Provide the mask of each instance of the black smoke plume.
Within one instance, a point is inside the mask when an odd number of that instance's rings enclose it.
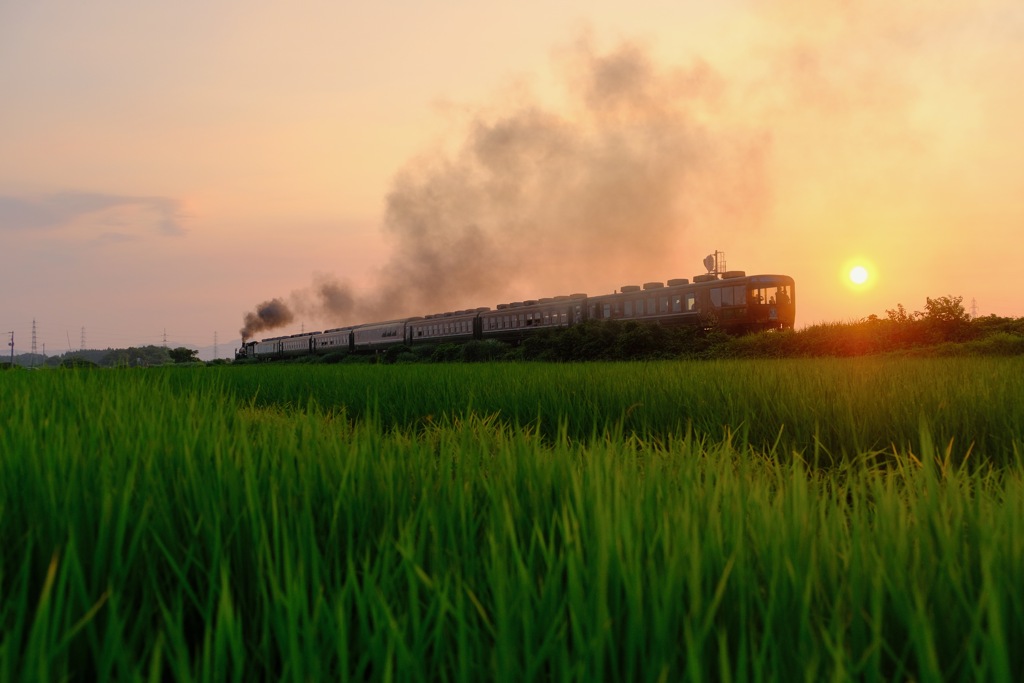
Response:
[[[256,333],[286,325],[294,321],[294,315],[285,302],[279,298],[276,298],[259,304],[254,312],[246,313],[244,317],[244,325],[240,332],[243,342],[253,337]]]
[[[702,245],[717,231],[746,229],[759,218],[765,202],[764,160],[767,148],[766,136],[718,116],[727,89],[724,80],[705,62],[666,68],[655,64],[644,47],[629,42],[600,54],[585,37],[555,60],[561,70],[565,105],[556,108],[519,89],[495,105],[471,109],[463,114],[462,139],[451,150],[416,159],[396,174],[386,199],[385,234],[394,244],[392,256],[380,271],[377,285],[357,294],[345,283],[328,277],[292,297],[295,309],[340,325],[499,303],[512,293],[529,288],[536,297],[581,291],[606,292],[634,280],[689,276],[699,261],[692,253],[686,261],[678,258],[683,234],[697,224],[705,234]]]

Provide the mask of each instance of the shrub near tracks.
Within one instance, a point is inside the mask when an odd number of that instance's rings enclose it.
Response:
[[[872,466],[869,452],[814,472],[783,445],[756,447],[731,420],[751,410],[730,392],[703,392],[721,410],[713,429],[731,428],[731,439],[649,416],[636,423],[638,393],[672,371],[707,388],[733,375],[789,387],[756,364],[703,365],[706,375],[668,366],[608,367],[611,379],[580,389],[578,402],[539,401],[521,420],[486,389],[503,375],[487,376],[466,395],[462,375],[359,375],[311,370],[303,393],[279,374],[205,368],[164,371],[8,373],[0,385],[0,596],[0,680],[189,680],[494,679],[722,680],[729,679],[1019,680],[1023,674],[1024,594],[1018,575],[1024,559],[1024,471],[1018,457],[991,466],[955,467],[935,432],[918,426],[913,449],[898,444],[887,467]],[[830,381],[851,379],[841,366],[827,364],[797,374],[809,397],[770,417],[806,421]],[[964,382],[967,368],[925,364],[916,376],[896,373],[893,383],[947,370],[951,376],[907,397],[947,417],[930,393]],[[535,377],[515,365],[504,390],[530,401],[568,376]],[[1020,437],[1005,411],[988,424],[996,438],[1020,450]],[[1001,365],[986,398],[968,384],[966,397],[991,410],[1002,399]],[[579,439],[568,437],[574,419],[598,426]],[[537,418],[563,425],[546,436],[535,427]],[[711,426],[709,408],[690,423]],[[363,396],[351,413],[342,398]],[[626,382],[630,368],[643,379]]]

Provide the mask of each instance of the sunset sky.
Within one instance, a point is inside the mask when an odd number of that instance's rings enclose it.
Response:
[[[172,2],[0,0],[0,334],[28,352],[35,318],[38,346],[51,355],[79,348],[83,329],[89,349],[167,343],[200,348],[218,339],[220,357],[232,355],[245,314],[278,297],[295,312],[294,323],[262,336],[577,292],[606,293],[624,285],[700,274],[704,255],[724,250],[729,268],[796,278],[798,327],[825,321],[851,321],[901,304],[921,311],[928,296],[960,295],[982,315],[1024,316],[1024,4],[1018,0],[813,0],[686,2],[659,0],[490,3],[184,0]],[[855,286],[847,275],[856,264],[867,269],[868,281]]]

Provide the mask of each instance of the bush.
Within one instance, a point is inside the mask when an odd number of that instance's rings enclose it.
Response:
[[[1004,332],[1000,332],[978,340],[971,341],[964,345],[971,350],[972,354],[1004,356],[1017,355],[1024,355],[1024,336]]]
[[[396,362],[401,355],[406,354],[411,354],[412,350],[409,346],[403,344],[399,344],[385,349],[383,356],[383,362],[388,364]]]
[[[493,361],[507,359],[509,356],[509,347],[501,342],[494,340],[472,340],[462,345],[461,354],[461,360],[468,362],[480,362]]]
[[[448,342],[435,346],[429,358],[430,362],[454,362],[459,360],[463,352],[461,344]]]

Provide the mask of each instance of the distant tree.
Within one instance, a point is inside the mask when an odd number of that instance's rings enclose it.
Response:
[[[919,319],[923,316],[920,312],[916,312],[908,314],[902,303],[898,303],[896,309],[887,309],[886,312],[888,320],[896,323],[908,323]]]
[[[970,322],[970,317],[962,305],[963,296],[944,296],[933,299],[926,297],[924,318],[934,323],[957,324]]]
[[[950,342],[965,341],[974,336],[970,323],[970,317],[962,305],[962,297],[944,296],[933,299],[926,298],[925,312],[921,315],[931,341]]]
[[[83,357],[70,355],[66,355],[60,362],[60,367],[77,369],[84,368],[96,368],[100,367],[99,364]]]
[[[109,351],[101,362],[102,365],[112,367],[128,367],[162,365],[171,362],[170,350],[162,346],[149,345],[142,347],[131,347],[124,349],[116,349]]]
[[[193,350],[186,347],[178,347],[168,351],[171,359],[177,364],[198,362],[198,350]]]

